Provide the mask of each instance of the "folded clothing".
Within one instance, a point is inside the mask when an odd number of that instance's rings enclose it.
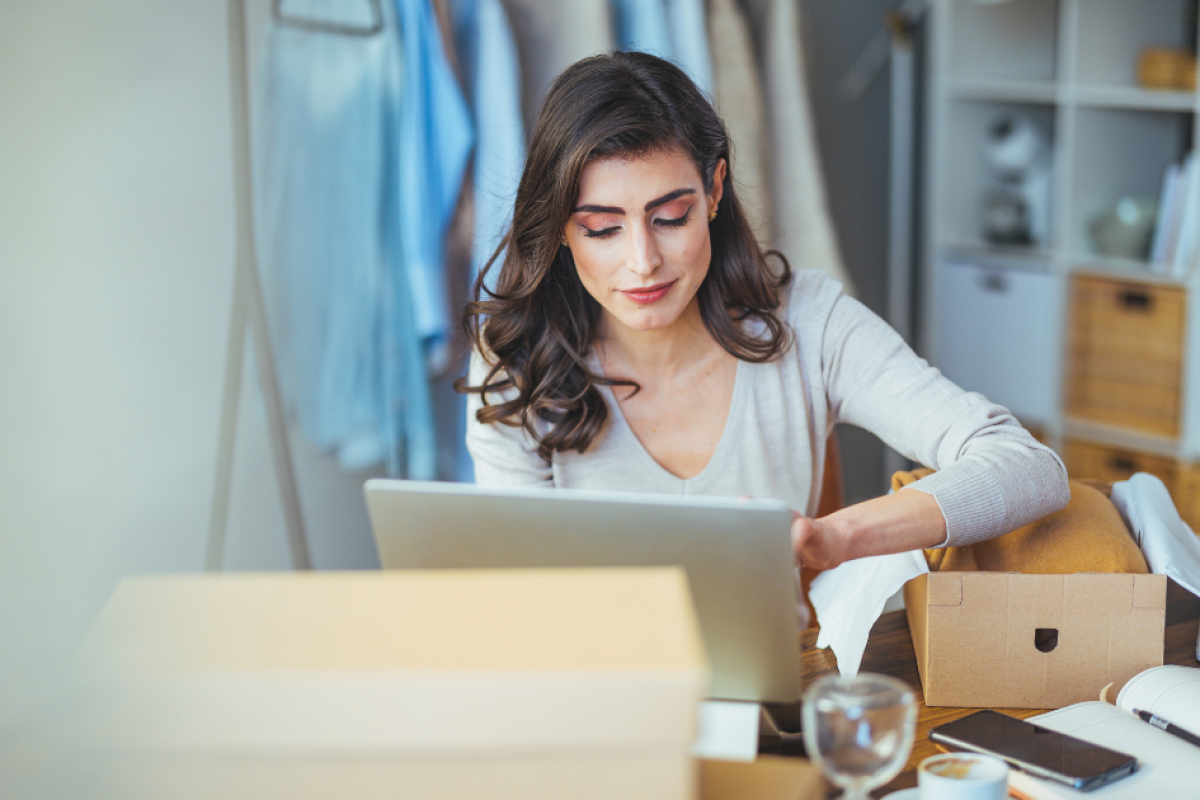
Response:
[[[1116,573],[1145,574],[1149,572],[1145,558],[1129,532],[1116,508],[1108,498],[1108,486],[1097,482],[1071,480],[1070,485],[1070,501],[1065,508],[996,538],[964,546],[924,550],[930,571],[987,571],[1032,574]],[[909,472],[896,472],[892,478],[892,489],[897,491],[934,471],[923,468]]]

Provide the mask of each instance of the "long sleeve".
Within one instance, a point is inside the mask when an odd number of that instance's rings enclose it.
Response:
[[[523,428],[500,424],[481,424],[475,414],[483,405],[483,398],[477,394],[468,394],[467,401],[466,444],[474,462],[476,483],[482,486],[504,487],[535,486],[552,487],[554,483],[550,463],[538,454],[536,444]],[[468,380],[471,385],[479,385],[487,374],[489,368],[478,353],[472,353]],[[499,402],[504,396],[489,395],[489,402]]]
[[[1070,498],[1065,469],[1059,458],[1025,431],[1005,408],[957,387],[915,354],[894,330],[854,299],[844,296],[836,300],[826,322],[822,346],[822,370],[832,419],[869,429],[899,453],[939,471],[907,487],[933,495],[947,521],[947,545],[959,546],[995,537],[1062,508]]]

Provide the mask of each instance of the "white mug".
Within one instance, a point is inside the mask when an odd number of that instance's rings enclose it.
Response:
[[[1008,766],[1000,759],[990,756],[968,753],[946,753],[923,759],[918,767],[919,800],[1004,800],[1007,796],[1007,780]]]

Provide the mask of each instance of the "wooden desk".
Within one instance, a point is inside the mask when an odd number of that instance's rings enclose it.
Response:
[[[905,611],[883,614],[872,630],[861,666],[862,671],[886,674],[902,679],[912,687],[916,695],[918,708],[917,732],[912,753],[903,773],[875,794],[879,796],[895,790],[916,785],[915,768],[921,760],[940,751],[926,738],[930,729],[978,710],[973,708],[926,707]],[[1197,666],[1196,651],[1200,600],[1169,582],[1164,650],[1164,663]],[[815,649],[818,628],[811,628],[800,633],[800,658],[803,690],[824,675],[836,673],[836,661],[831,651]],[[765,742],[760,751],[799,755],[798,749],[788,750],[788,743],[772,745]],[[1023,718],[1039,714],[1042,710],[1020,709],[996,709],[1005,713]]]

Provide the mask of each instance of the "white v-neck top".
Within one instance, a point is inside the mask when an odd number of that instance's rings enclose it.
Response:
[[[794,341],[779,360],[767,363],[739,362],[727,422],[711,460],[699,474],[683,480],[660,466],[635,437],[609,387],[598,387],[610,407],[609,423],[585,453],[556,454],[550,462],[541,458],[531,437],[519,427],[478,423],[474,413],[482,405],[478,395],[468,395],[467,446],[474,460],[477,483],[490,486],[544,486],[577,489],[780,499],[807,516],[816,515],[827,439],[835,423],[844,422],[868,429],[903,455],[939,471],[907,487],[927,492],[938,502],[947,523],[947,545],[962,545],[1000,535],[1063,507],[1069,498],[1065,469],[1056,455],[1031,437],[1004,408],[957,387],[913,353],[898,334],[822,272],[799,270],[778,313],[793,330]],[[485,363],[476,353],[469,376],[474,386],[486,375]]]

